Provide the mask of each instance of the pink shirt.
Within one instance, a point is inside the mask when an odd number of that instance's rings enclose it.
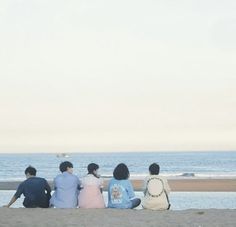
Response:
[[[78,200],[79,202],[79,207],[82,208],[105,208],[105,205],[102,193],[101,193],[100,189],[103,188],[103,180],[100,178],[98,178],[91,174],[88,174],[88,175],[81,179],[81,186],[82,188],[80,192]]]

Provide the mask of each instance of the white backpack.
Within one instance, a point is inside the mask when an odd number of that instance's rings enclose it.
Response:
[[[168,203],[168,208],[166,209],[170,209],[171,204],[170,204],[168,195],[166,191],[165,192],[164,184],[163,180],[157,177],[152,177],[148,179],[146,187],[144,194],[147,195],[147,194],[152,197],[156,198],[160,196],[161,196],[164,192]]]
[[[152,197],[159,197],[164,191],[164,185],[163,180],[157,177],[152,177],[148,179],[145,192],[145,196],[147,194]]]

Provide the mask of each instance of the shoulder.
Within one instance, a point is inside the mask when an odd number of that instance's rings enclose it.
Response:
[[[25,180],[19,184],[18,188],[23,187],[27,184],[28,181],[27,180],[29,179]]]
[[[144,180],[145,181],[149,180],[151,177],[151,175],[149,175],[145,177]]]
[[[71,178],[74,182],[79,183],[80,182],[79,177],[73,174],[71,174]]]
[[[46,179],[45,178],[37,177],[37,180],[42,181],[46,181]]]
[[[113,178],[109,180],[109,184],[114,184],[120,182],[114,178]]]
[[[54,179],[54,181],[56,181],[60,180],[63,176],[62,174],[58,174]]]
[[[72,178],[77,179],[75,180],[79,180],[79,177],[77,175],[73,174],[71,174]]]
[[[159,178],[164,181],[167,181],[167,178],[164,176],[158,175],[158,179]]]
[[[148,179],[156,179],[154,178],[159,179],[163,179],[162,176],[158,175],[150,175],[149,174]]]
[[[47,180],[45,178],[39,177],[34,177],[34,180],[38,182],[41,182],[43,184],[47,183]]]
[[[56,175],[57,176],[53,179],[61,178],[62,176],[62,174],[60,174]]]
[[[100,182],[100,178],[98,178],[91,174],[90,174],[86,175],[86,176],[82,178],[82,182],[93,183],[97,184],[98,183]]]
[[[126,180],[120,180],[120,184],[123,185],[128,186],[132,186],[132,184],[130,180],[128,179],[124,179]]]

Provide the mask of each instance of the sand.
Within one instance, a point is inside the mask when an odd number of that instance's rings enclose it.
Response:
[[[236,179],[171,179],[169,180],[168,181],[172,192],[173,191],[191,191],[202,192],[206,191],[211,192],[218,192],[222,191],[227,192],[236,192]],[[132,182],[135,189],[136,190],[142,190],[142,186],[143,182],[142,180],[134,180]]]
[[[0,208],[0,227],[31,227],[44,226],[51,227],[49,226],[58,227],[62,226],[95,227],[112,227],[116,226],[123,227],[132,227],[130,226],[139,227],[146,227],[151,226],[156,227],[160,226],[165,227],[171,226],[188,227],[217,227],[236,226],[236,210],[215,210],[217,209],[204,210],[168,211],[133,210],[103,209],[43,209],[30,209],[20,208],[16,209],[12,208]]]
[[[193,179],[169,179],[168,181],[170,185],[171,190],[174,191],[195,191],[202,192],[206,191],[213,192],[218,192],[222,191],[229,192],[236,192],[236,179],[195,179],[191,178]],[[16,190],[16,189],[20,182],[0,182],[0,190]],[[143,180],[132,180],[132,183],[136,191],[141,191],[142,189]],[[107,180],[105,180],[105,188],[103,189],[107,190],[106,185],[107,187]],[[52,182],[50,182],[51,187],[53,188]]]
[[[166,227],[170,226],[187,227],[207,227],[236,226],[236,210],[225,210],[210,209],[206,210],[164,211],[137,210],[93,209],[88,210],[80,209],[48,209],[0,208],[0,227],[12,227],[16,226],[18,227],[57,226],[100,227],[112,227],[116,226],[123,227],[132,227],[133,226],[138,227],[159,226]],[[236,192],[236,179],[170,179],[169,181],[172,191],[228,191]],[[11,190],[15,190],[19,182],[0,182],[0,189]],[[143,180],[132,180],[135,190],[141,190]]]

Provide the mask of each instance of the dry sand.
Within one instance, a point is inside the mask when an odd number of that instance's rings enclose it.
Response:
[[[90,209],[88,210],[82,209],[30,209],[20,208],[16,209],[12,208],[0,208],[0,227],[36,227],[49,226],[58,227],[72,226],[83,227],[112,227],[116,226],[123,227],[146,227],[150,226],[157,227],[159,226],[164,227],[172,226],[187,227],[225,227],[227,226],[236,227],[236,210],[215,210],[217,209],[204,210],[168,211],[133,210],[103,209]]]

